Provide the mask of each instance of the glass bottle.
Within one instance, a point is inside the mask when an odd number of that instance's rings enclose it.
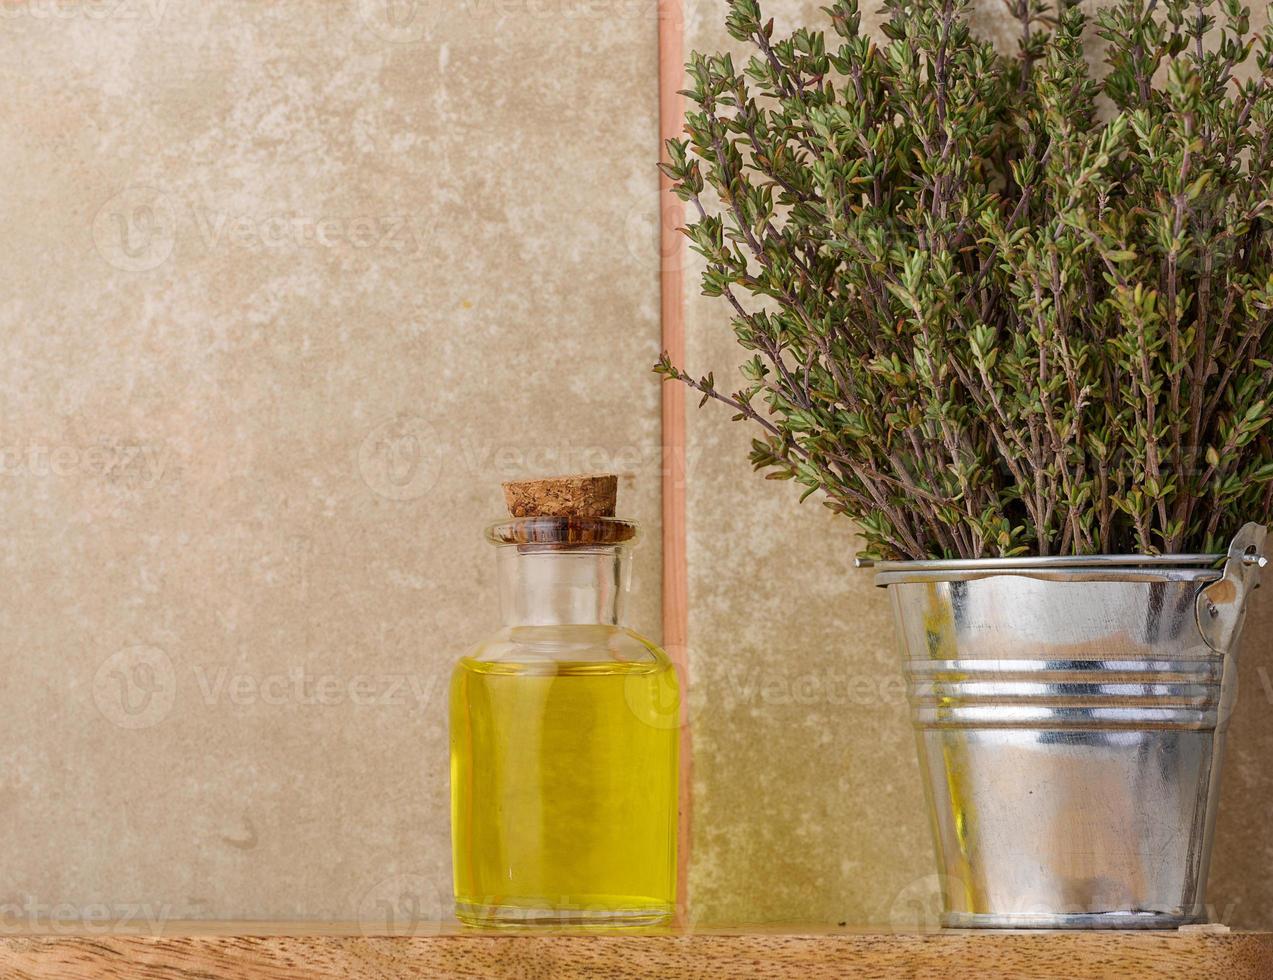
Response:
[[[637,525],[611,517],[537,516],[504,521],[487,529],[497,553],[502,628],[463,657],[452,675],[450,712],[453,862],[457,918],[469,925],[650,925],[668,921],[675,907],[678,791],[679,689],[674,667],[664,651],[622,624]]]

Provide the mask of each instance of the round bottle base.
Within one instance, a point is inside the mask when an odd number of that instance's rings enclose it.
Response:
[[[670,923],[673,913],[671,906],[655,905],[612,909],[497,905],[456,902],[456,918],[465,925],[482,928],[555,927],[626,928],[658,926]]]
[[[1207,921],[1205,913],[1120,912],[1009,914],[944,912],[941,918],[941,927],[957,929],[1011,929],[1015,930],[1036,929],[1080,930],[1110,929],[1127,930],[1135,929],[1156,930],[1176,929],[1183,925]]]

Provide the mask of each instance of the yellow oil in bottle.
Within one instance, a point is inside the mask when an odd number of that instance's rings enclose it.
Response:
[[[653,924],[668,919],[675,904],[679,702],[675,671],[665,653],[630,631],[606,625],[509,628],[457,665],[451,686],[451,764],[455,894],[460,920],[476,925],[510,925],[536,923],[605,924]]]

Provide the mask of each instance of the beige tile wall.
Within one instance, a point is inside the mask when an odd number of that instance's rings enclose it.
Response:
[[[614,467],[625,473],[626,510],[658,530],[658,390],[646,369],[658,351],[654,0],[365,0],[9,2],[0,21],[0,174],[0,332],[0,506],[6,574],[0,601],[6,675],[0,703],[0,904],[6,926],[38,925],[55,913],[93,924],[137,917],[358,917],[372,929],[449,903],[443,686],[450,661],[492,624],[493,575],[479,528],[499,511],[497,480],[529,472]],[[912,925],[933,915],[936,881],[886,603],[850,563],[857,544],[848,525],[748,471],[748,432],[711,407],[690,414],[689,495],[695,754],[694,915],[700,922],[809,920]],[[1273,925],[1267,802],[1273,795],[1273,596],[1251,623],[1212,880],[1216,913],[1238,926]],[[688,289],[690,365],[727,377],[737,358],[721,307],[696,295],[692,266]],[[640,560],[636,624],[658,635],[658,544],[651,534]],[[727,41],[715,0],[687,0],[687,45],[716,50]],[[818,20],[817,2],[769,3],[782,28]],[[998,4],[985,0],[982,29],[999,30]]]
[[[444,689],[450,663],[494,624],[493,561],[480,532],[503,509],[497,481],[524,473],[616,467],[624,473],[623,509],[658,530],[658,309],[656,24],[642,4],[483,0],[403,4],[380,0],[109,0],[8,0],[0,17],[0,336],[0,522],[0,621],[5,673],[0,700],[0,900],[5,926],[63,916],[358,917],[375,923],[450,907]],[[658,635],[659,546],[654,532],[641,555],[637,624]]]
[[[938,883],[887,604],[867,574],[851,567],[858,544],[850,526],[810,500],[797,507],[798,490],[752,475],[746,458],[752,434],[718,405],[689,414],[690,634],[694,680],[695,812],[691,882],[696,917],[702,922],[795,921],[871,923],[902,928],[938,921]],[[1273,792],[1273,649],[1273,595],[1264,594],[1252,621],[1241,666],[1240,702],[1232,734],[1209,898],[1216,916],[1236,926],[1273,928],[1273,838],[1266,818]],[[733,385],[741,355],[728,328],[728,304],[696,295],[697,261],[689,261],[688,368]],[[705,0],[687,0],[687,51],[741,50],[724,31],[721,5]],[[802,24],[826,25],[821,0],[770,0],[761,4],[781,35]],[[996,0],[981,0],[973,20],[981,33],[1009,46],[1016,43],[1004,6]],[[865,23],[879,25],[877,4],[862,3]]]

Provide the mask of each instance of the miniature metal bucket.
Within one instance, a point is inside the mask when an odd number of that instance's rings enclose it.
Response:
[[[1112,556],[877,563],[876,583],[889,591],[905,660],[911,705],[942,880],[944,927],[1168,928],[1205,919],[1204,894],[1212,842],[1224,735],[1236,691],[1236,649],[1249,593],[1258,585],[1265,528],[1251,523],[1236,536],[1228,555]]]

